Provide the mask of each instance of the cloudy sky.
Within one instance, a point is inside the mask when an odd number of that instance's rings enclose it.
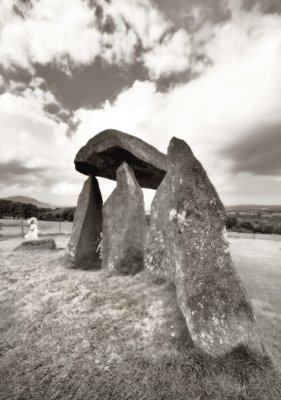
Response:
[[[73,160],[80,147],[101,130],[114,128],[137,136],[165,152],[172,136],[184,139],[202,163],[226,205],[251,203],[258,204],[281,204],[281,0],[0,0],[0,196],[25,195],[58,205],[75,205],[85,177],[74,170]],[[100,179],[103,194],[105,198],[114,187],[114,182]],[[154,192],[145,190],[147,208]]]

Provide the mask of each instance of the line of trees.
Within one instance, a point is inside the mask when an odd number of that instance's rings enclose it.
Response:
[[[267,222],[259,221],[239,220],[236,215],[231,215],[227,217],[226,224],[227,229],[240,232],[251,232],[255,233],[274,234],[281,234],[281,223],[273,224]]]
[[[75,211],[75,207],[61,208],[52,209],[50,208],[40,208],[30,203],[25,203],[15,202],[8,200],[0,200],[0,218],[27,219],[32,217],[36,217],[40,220],[59,221],[73,221]]]

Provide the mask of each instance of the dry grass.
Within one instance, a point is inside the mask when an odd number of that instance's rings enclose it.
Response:
[[[233,261],[236,266],[253,303],[258,323],[266,346],[281,369],[281,296],[280,292],[281,284],[281,241],[275,241],[251,239],[243,239],[231,239],[231,250]]]
[[[35,251],[15,252],[11,250],[19,244],[16,239],[0,242],[1,267],[0,328],[1,333],[0,346],[1,359],[0,370],[0,400],[14,399],[112,400],[134,399],[161,400],[199,400],[218,399],[279,400],[281,396],[281,386],[279,374],[273,367],[268,358],[255,355],[242,348],[218,360],[212,360],[193,349],[182,316],[176,304],[174,286],[144,272],[132,277],[113,277],[102,271],[82,271],[65,268],[62,251]],[[232,251],[237,266],[257,308],[257,315],[266,344],[270,351],[276,355],[275,362],[280,366],[280,306],[277,291],[281,273],[275,264],[281,243],[252,256],[257,247],[244,239],[232,239]],[[56,237],[57,246],[63,248],[66,238]],[[268,271],[263,262],[263,255],[268,264]],[[275,257],[268,259],[269,252]]]

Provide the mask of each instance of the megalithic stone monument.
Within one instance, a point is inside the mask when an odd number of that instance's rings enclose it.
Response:
[[[71,236],[68,244],[66,248],[66,256],[72,263],[73,267],[78,267],[84,269],[97,269],[101,267],[101,262],[97,250],[101,240],[102,222],[102,198],[98,182],[94,176],[90,176],[85,182],[82,190],[79,196],[77,207],[74,218]]]
[[[143,193],[136,179],[132,168],[124,162],[117,170],[116,176],[117,186],[105,203],[103,208],[102,263],[102,267],[116,274],[133,274],[143,269],[144,263],[144,246],[146,231],[146,223],[144,206]]]
[[[95,177],[98,176],[109,179],[116,180],[116,171],[124,161],[130,165],[128,175],[132,174],[132,180],[137,188],[136,192],[140,195],[136,197],[140,205],[141,189],[138,187],[157,188],[166,173],[166,155],[160,152],[152,146],[140,139],[126,133],[111,128],[101,132],[90,139],[86,145],[81,148],[77,154],[74,162],[76,170],[84,174],[92,177],[93,183],[92,191],[90,191],[91,186],[89,181],[82,190],[75,215],[72,235],[66,251],[67,258],[70,258],[76,266],[87,266],[94,268],[99,265],[99,260],[96,256],[94,247],[98,244],[100,240],[101,222],[102,218],[101,209],[101,194]],[[141,268],[141,262],[135,262],[132,267],[131,272]],[[114,212],[122,209],[123,205],[118,203],[118,208]],[[121,182],[118,186],[118,194],[120,191]],[[141,208],[143,213],[143,204]]]
[[[166,171],[166,156],[155,148],[142,140],[126,133],[112,129],[108,129],[101,132],[90,139],[86,145],[81,148],[77,154],[74,162],[77,170],[86,175],[91,175],[102,177],[109,179],[116,180],[116,171],[122,162],[126,162],[133,170],[136,178],[140,186],[146,188],[156,189],[165,175]]]
[[[146,261],[147,268],[174,281],[176,286],[178,302],[184,316],[193,341],[196,346],[213,356],[221,355],[231,351],[240,344],[245,344],[262,352],[261,345],[256,329],[252,307],[241,282],[233,266],[227,240],[225,226],[225,210],[214,188],[201,164],[194,156],[190,148],[184,141],[173,138],[169,144],[167,159],[167,173],[159,186],[152,204],[149,235],[147,240]]]

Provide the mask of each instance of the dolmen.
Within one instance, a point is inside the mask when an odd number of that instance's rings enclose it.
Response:
[[[141,187],[156,189],[159,185],[166,173],[166,156],[149,144],[131,135],[112,129],[108,129],[98,134],[88,141],[88,143],[79,150],[74,161],[76,170],[88,176],[81,193],[79,197],[70,240],[66,248],[66,256],[71,266],[86,269],[106,268],[113,272],[122,274],[129,273],[133,274],[142,269],[144,265],[144,249],[146,228],[143,195]],[[117,181],[117,187],[104,205],[96,176]]]
[[[167,156],[141,140],[125,133],[114,130],[106,130],[93,137],[78,153],[75,159],[75,168],[80,172],[89,176],[80,195],[74,220],[72,233],[66,252],[73,265],[84,268],[102,268],[116,274],[133,274],[145,268],[151,272],[174,282],[176,289],[178,302],[194,345],[204,352],[212,356],[220,356],[230,352],[240,345],[245,345],[256,351],[262,352],[262,346],[258,335],[251,303],[232,263],[225,227],[226,215],[224,207],[215,189],[201,164],[194,156],[190,148],[184,141],[174,138],[170,142]],[[96,176],[116,180],[117,186],[103,206]],[[149,230],[146,226],[142,187],[157,189],[152,205]],[[101,256],[97,252],[102,247]]]

